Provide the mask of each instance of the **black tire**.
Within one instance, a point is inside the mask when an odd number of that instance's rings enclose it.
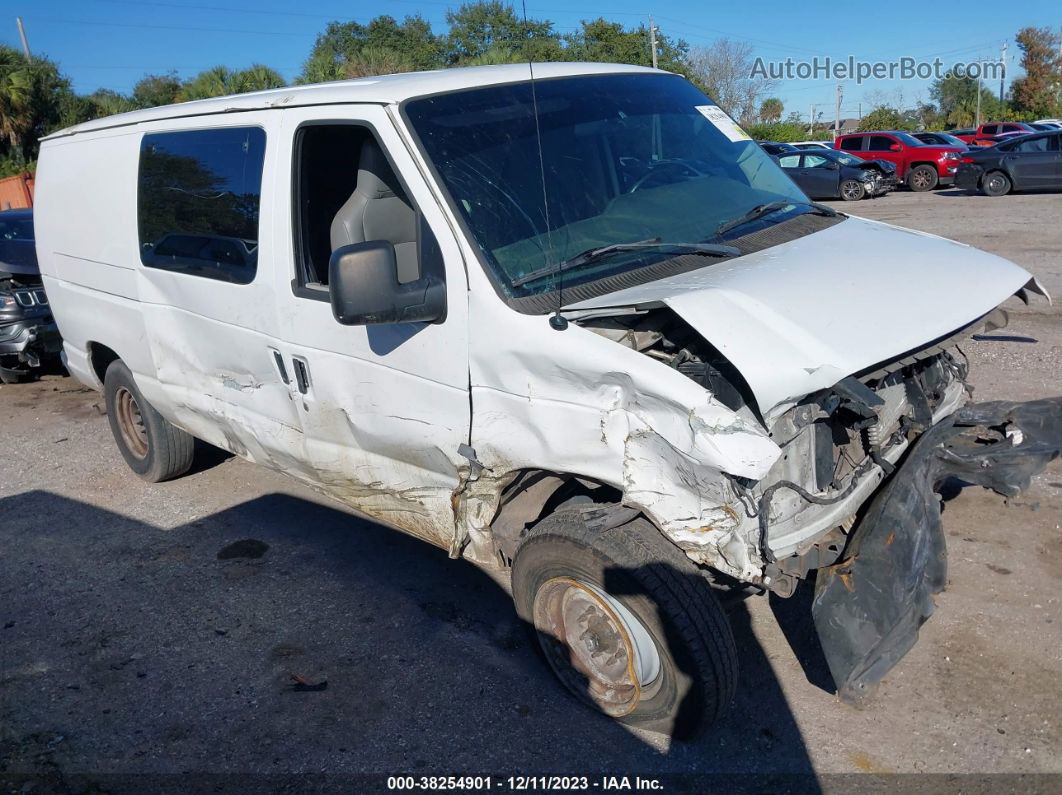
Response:
[[[915,167],[909,173],[907,179],[907,184],[910,190],[917,192],[923,192],[932,190],[937,186],[939,179],[936,169],[932,166],[923,164]]]
[[[667,541],[649,521],[640,518],[618,528],[601,531],[588,528],[579,510],[564,509],[538,523],[518,549],[512,566],[512,590],[518,613],[533,631],[553,671],[580,700],[624,723],[686,739],[696,736],[724,714],[733,700],[737,679],[737,653],[729,622],[706,577],[679,549]],[[605,707],[588,693],[590,679],[571,664],[572,648],[541,628],[543,612],[549,616],[550,595],[567,580],[575,592],[589,585],[621,604],[651,637],[659,663],[657,676],[632,691],[636,694],[618,706]],[[583,654],[616,648],[589,638]],[[609,659],[630,660],[632,656],[618,653]]]
[[[856,180],[843,180],[839,187],[840,197],[846,201],[858,201],[866,198],[866,190],[864,184]]]
[[[116,444],[130,468],[145,481],[157,483],[183,475],[193,464],[194,438],[165,419],[143,398],[127,366],[117,359],[108,366],[104,380],[104,393],[109,422]]]
[[[1012,190],[1012,183],[1010,179],[1004,172],[996,170],[990,172],[983,177],[981,183],[981,191],[985,196],[994,197],[1004,196]]]

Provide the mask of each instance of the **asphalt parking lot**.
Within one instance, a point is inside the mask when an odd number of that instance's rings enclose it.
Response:
[[[529,643],[504,591],[490,577],[432,547],[356,518],[283,476],[207,450],[191,475],[159,486],[143,483],[128,470],[112,442],[100,397],[57,373],[35,383],[0,386],[4,452],[0,459],[0,773],[50,776],[60,783],[118,774],[564,773],[759,772],[776,773],[921,772],[1062,773],[1062,460],[1052,464],[1022,497],[1007,501],[977,488],[948,496],[944,516],[950,555],[950,584],[915,648],[887,678],[873,702],[859,711],[837,701],[812,633],[806,591],[787,601],[755,597],[731,609],[743,667],[738,701],[724,724],[695,744],[672,744],[658,735],[632,733],[585,710],[563,692]],[[839,209],[968,242],[1017,261],[1062,298],[1062,193],[988,199],[945,190],[927,194],[899,193]],[[1041,302],[1014,314],[1010,326],[968,346],[978,399],[1032,399],[1062,392],[1062,308]],[[883,272],[872,287],[899,301],[918,284],[892,284]]]

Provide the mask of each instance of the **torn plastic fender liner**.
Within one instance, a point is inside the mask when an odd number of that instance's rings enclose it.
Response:
[[[821,645],[841,698],[855,704],[870,695],[878,683],[917,641],[919,627],[934,611],[933,595],[945,589],[947,574],[947,551],[936,490],[950,475],[1008,496],[1014,496],[1027,487],[1032,477],[1062,453],[1062,396],[1023,403],[995,402],[968,405],[928,430],[912,447],[901,466],[880,489],[851,536],[841,562],[818,571],[812,611]]]

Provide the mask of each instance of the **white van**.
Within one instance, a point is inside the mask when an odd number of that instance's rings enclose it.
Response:
[[[966,361],[954,346],[971,333],[999,322],[998,304],[1040,289],[1027,272],[1006,260],[934,236],[857,219],[811,202],[731,119],[683,77],[621,64],[535,64],[468,68],[289,88],[144,110],[89,122],[43,139],[36,184],[37,253],[73,376],[104,393],[116,444],[133,471],[151,482],[181,476],[191,464],[194,437],[295,477],[367,516],[508,575],[519,614],[538,630],[546,658],[572,691],[607,714],[633,724],[687,734],[718,716],[732,699],[738,655],[716,590],[745,588],[789,596],[801,579],[842,559],[860,511],[916,438],[966,403]],[[888,669],[870,651],[853,677],[872,682]],[[830,656],[843,695],[851,688],[846,663]]]

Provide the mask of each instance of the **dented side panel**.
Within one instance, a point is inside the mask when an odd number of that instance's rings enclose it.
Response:
[[[337,324],[330,303],[292,295],[295,257],[289,223],[277,224],[273,241],[276,258],[276,313],[280,321],[278,348],[289,361],[295,356],[306,364],[310,385],[305,395],[292,383],[292,400],[303,435],[303,465],[308,483],[364,514],[437,545],[452,549],[456,532],[455,494],[460,493],[471,466],[459,450],[468,443],[471,417],[468,382],[467,284],[462,254],[449,227],[384,109],[376,106],[346,106],[339,114],[334,107],[286,109],[276,138],[278,165],[274,194],[279,218],[295,217],[291,203],[292,156],[296,131],[303,124],[340,119],[370,125],[400,175],[412,200],[435,232],[446,266],[447,318],[441,325],[419,323],[349,326]]]
[[[781,452],[757,424],[715,401],[702,387],[675,370],[572,323],[563,333],[552,330],[546,317],[518,315],[492,300],[481,300],[473,294],[470,307],[478,332],[469,342],[473,409],[472,443],[486,470],[470,488],[469,496],[482,502],[468,528],[473,548],[485,549],[498,492],[515,470],[537,468],[591,477],[621,490],[625,504],[641,510],[694,559],[747,579],[759,573],[758,562],[747,553],[751,542],[754,551],[754,526],[741,523],[742,508],[723,472],[755,480],[764,476]]]

